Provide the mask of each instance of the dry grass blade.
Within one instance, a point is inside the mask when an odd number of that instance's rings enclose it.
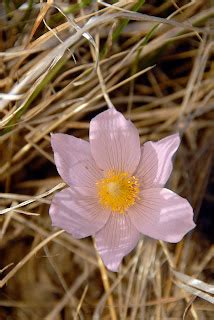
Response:
[[[58,236],[64,232],[63,230],[60,230],[51,235],[45,239],[30,252],[5,276],[0,282],[0,288],[1,288],[7,283],[9,279],[13,277],[19,269],[23,267],[25,263],[29,261],[31,257],[33,257],[36,253],[37,252],[49,242],[54,238]]]

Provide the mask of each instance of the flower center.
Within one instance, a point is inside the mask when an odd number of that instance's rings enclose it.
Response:
[[[109,171],[106,176],[106,177],[100,180],[96,184],[99,197],[99,201],[101,205],[110,209],[113,211],[120,213],[124,213],[128,208],[134,204],[137,197],[139,193],[139,180],[135,176],[131,176],[125,172],[121,172]]]

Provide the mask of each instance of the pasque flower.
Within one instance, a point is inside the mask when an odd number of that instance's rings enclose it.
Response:
[[[75,238],[83,238],[91,235],[95,237],[97,249],[104,263],[109,270],[117,271],[123,257],[133,250],[143,234],[153,238],[175,243],[181,240],[186,233],[196,226],[193,221],[193,211],[188,201],[164,187],[172,171],[172,158],[180,143],[180,139],[178,134],[171,135],[157,142],[148,141],[141,146],[138,132],[132,122],[126,120],[122,114],[114,109],[110,109],[99,114],[90,121],[90,142],[60,133],[51,135],[51,142],[54,153],[54,157],[57,169],[63,180],[67,183],[69,187],[56,194],[53,199],[49,211],[53,226],[61,227]]]

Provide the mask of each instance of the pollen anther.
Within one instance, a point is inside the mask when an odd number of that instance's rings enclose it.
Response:
[[[98,195],[99,197],[99,201],[101,205],[115,212],[124,213],[129,207],[133,205],[138,197],[139,191],[139,180],[136,176],[131,176],[126,172],[121,172],[109,171],[104,178],[96,182]]]

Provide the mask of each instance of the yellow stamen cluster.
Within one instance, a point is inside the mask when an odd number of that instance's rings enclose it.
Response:
[[[106,177],[102,179],[97,182],[97,188],[100,204],[105,207],[115,212],[124,213],[128,208],[134,204],[139,193],[139,180],[135,176],[131,176],[125,172],[121,172],[109,171],[106,176]]]

